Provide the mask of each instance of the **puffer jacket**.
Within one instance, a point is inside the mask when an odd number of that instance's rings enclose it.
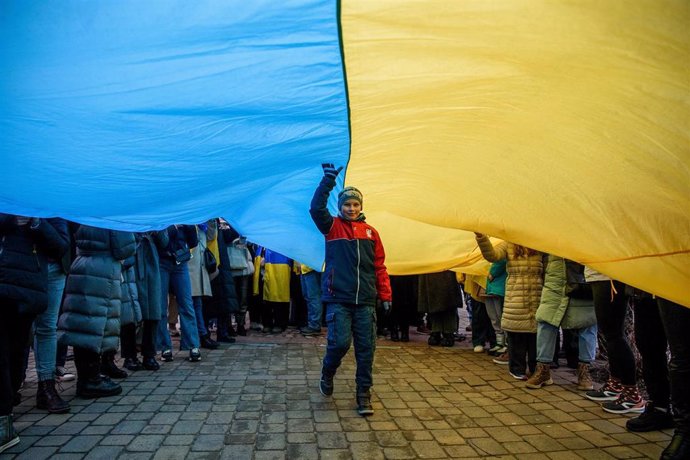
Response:
[[[122,261],[134,255],[136,247],[134,233],[108,230],[81,225],[76,234],[77,255],[72,265],[66,283],[63,310],[58,323],[58,336],[65,344],[88,349],[98,353],[117,349],[119,339],[122,296]]]
[[[3,304],[13,304],[21,314],[35,315],[41,313],[46,309],[48,300],[47,291],[47,268],[48,258],[59,262],[69,250],[69,233],[66,221],[62,219],[33,219],[30,225],[17,226],[15,215],[0,213],[0,298]]]
[[[588,327],[596,324],[596,320],[593,299],[570,298],[566,295],[567,277],[567,263],[574,263],[557,256],[549,254],[540,304],[536,314],[537,321],[547,323],[565,329],[578,329]]]
[[[512,243],[503,241],[494,247],[488,236],[483,235],[476,238],[484,258],[492,263],[502,260],[507,260],[506,268],[507,274],[503,314],[501,321],[502,330],[513,332],[521,332],[536,333],[537,327],[535,314],[540,302],[543,280],[543,266],[542,253],[538,252],[530,256],[517,258],[515,252],[516,245]]]
[[[138,297],[138,291],[136,281],[136,274],[134,266],[136,258],[133,256],[123,261],[122,276],[122,298],[120,326],[139,323],[142,319],[142,313]]]

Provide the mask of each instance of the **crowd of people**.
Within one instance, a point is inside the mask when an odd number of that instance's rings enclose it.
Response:
[[[408,342],[411,327],[428,334],[428,345],[450,347],[466,337],[458,333],[458,306],[466,305],[471,313],[472,351],[486,354],[532,391],[554,383],[550,371],[557,364],[559,347],[569,348],[569,362],[577,371],[577,389],[607,412],[636,415],[625,424],[630,431],[649,431],[675,427],[675,434],[662,459],[690,458],[690,309],[622,284],[573,261],[508,242],[492,243],[488,236],[476,233],[477,246],[491,266],[488,276],[466,275],[450,272],[388,277],[383,246],[376,230],[364,221],[362,192],[347,186],[338,196],[338,216],[329,215],[326,204],[340,169],[324,164],[324,176],[311,202],[311,216],[326,240],[325,267],[309,267],[267,248],[251,244],[220,217],[197,225],[173,225],[161,231],[135,233],[101,229],[56,218],[46,219],[0,214],[0,297],[5,314],[0,326],[0,452],[20,442],[12,421],[12,407],[18,403],[31,348],[37,376],[36,407],[51,413],[67,413],[71,408],[56,390],[56,381],[75,379],[64,367],[68,347],[72,347],[76,372],[78,398],[99,398],[118,394],[123,390],[117,381],[143,369],[155,371],[174,358],[172,336],[179,336],[179,345],[191,363],[202,360],[202,349],[213,349],[248,333],[279,334],[294,324],[305,337],[320,336],[325,325],[328,338],[319,387],[326,398],[334,393],[334,375],[353,341],[355,347],[358,414],[371,415],[372,370],[377,332],[393,341]],[[605,343],[610,371],[609,379],[596,390],[589,370],[601,341]],[[634,311],[634,342],[639,349],[646,399],[638,388],[635,359],[623,326],[629,306]],[[122,369],[115,360],[118,351],[124,360]]]

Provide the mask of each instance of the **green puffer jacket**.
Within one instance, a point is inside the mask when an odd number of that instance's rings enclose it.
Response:
[[[571,298],[566,295],[567,274],[566,269],[566,259],[549,254],[540,304],[536,314],[537,321],[547,323],[565,329],[580,329],[596,324],[596,319],[593,300],[587,299],[581,299]]]

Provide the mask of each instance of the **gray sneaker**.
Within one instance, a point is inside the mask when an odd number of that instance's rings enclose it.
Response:
[[[371,398],[370,393],[362,393],[357,395],[357,408],[358,414],[362,416],[366,416],[373,415],[374,411],[371,402]]]
[[[334,390],[333,377],[327,377],[322,371],[319,387],[321,394],[325,396],[331,396]]]

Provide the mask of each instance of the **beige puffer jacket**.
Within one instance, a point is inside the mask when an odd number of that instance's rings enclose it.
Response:
[[[503,330],[511,332],[525,332],[536,333],[537,329],[535,314],[540,302],[543,280],[543,255],[539,252],[528,257],[517,258],[515,254],[515,244],[504,241],[493,247],[488,236],[484,235],[476,238],[484,258],[491,262],[507,259],[507,275],[503,313],[501,324]]]

